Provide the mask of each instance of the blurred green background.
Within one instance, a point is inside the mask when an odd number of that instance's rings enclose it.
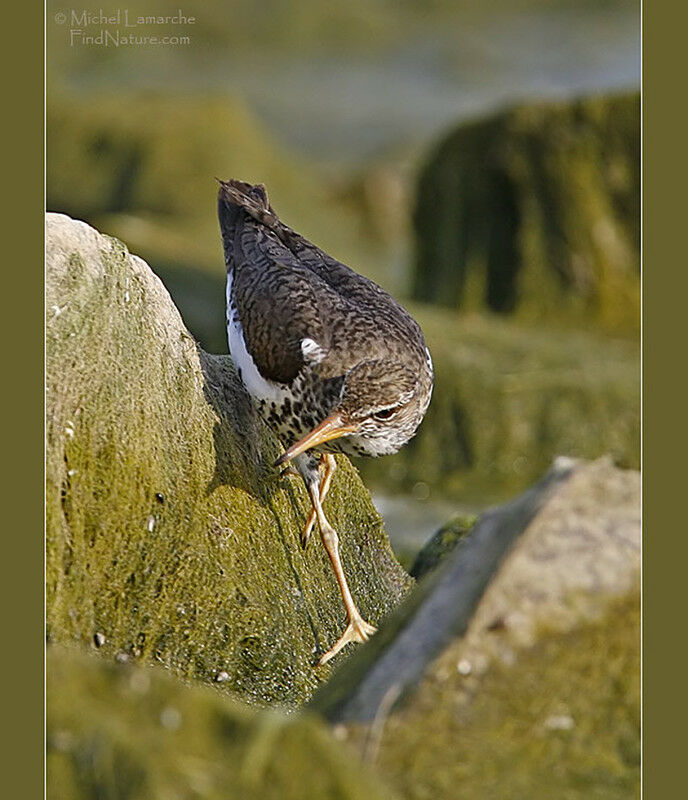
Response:
[[[76,12],[48,2],[47,208],[82,219],[121,239],[163,278],[194,336],[211,352],[226,352],[224,325],[224,268],[216,217],[214,176],[265,182],[274,206],[287,223],[403,300],[422,323],[436,363],[436,395],[418,437],[397,456],[359,464],[401,552],[410,552],[453,512],[476,510],[528,486],[558,453],[591,457],[610,452],[624,466],[639,465],[639,4],[622,0],[493,0],[478,4],[462,0],[407,0],[175,2],[139,0],[125,9],[86,2]],[[178,10],[195,22],[129,27],[140,16],[173,14]],[[178,44],[142,44],[145,35],[189,37]],[[82,18],[82,11],[101,12],[120,15],[119,23]],[[136,40],[115,45],[117,34]]]

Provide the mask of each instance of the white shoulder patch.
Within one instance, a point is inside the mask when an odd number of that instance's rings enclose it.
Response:
[[[304,359],[310,363],[317,364],[321,362],[327,353],[317,342],[308,337],[301,340],[301,348]]]

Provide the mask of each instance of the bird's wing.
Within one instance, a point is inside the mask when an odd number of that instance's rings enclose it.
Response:
[[[416,324],[399,304],[378,286],[323,251],[281,221],[270,205],[264,186],[232,180],[220,181],[219,214],[227,265],[233,274],[233,291],[246,347],[264,379],[285,383],[291,383],[307,361],[315,362],[322,377],[333,378],[342,374],[342,370],[360,360],[361,344],[369,355],[376,350],[387,352],[405,339],[406,327]],[[331,321],[341,317],[342,312],[356,314],[356,337],[345,336]],[[397,336],[382,336],[380,331],[397,331]]]
[[[355,303],[361,303],[367,306],[374,306],[381,301],[383,296],[388,299],[387,295],[378,285],[358,274],[352,269],[318,247],[303,236],[294,231],[282,222],[280,233],[290,251],[297,256],[301,264],[330,286],[336,289],[337,293]]]
[[[319,284],[291,251],[283,245],[273,232],[246,216],[240,230],[234,240],[232,296],[242,327],[245,345],[261,375],[267,380],[288,384],[296,377],[307,361],[319,362],[329,348],[328,309],[331,300],[327,286]]]

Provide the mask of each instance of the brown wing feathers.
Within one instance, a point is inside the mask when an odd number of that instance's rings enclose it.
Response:
[[[277,232],[282,224],[270,207],[264,186],[234,180],[221,183],[220,212],[228,269],[233,270],[233,296],[241,300],[236,305],[242,327],[245,345],[264,379],[289,384],[304,366],[304,359],[300,341],[309,337],[326,349],[327,339],[321,319],[321,311],[314,289],[297,257],[282,243]]]

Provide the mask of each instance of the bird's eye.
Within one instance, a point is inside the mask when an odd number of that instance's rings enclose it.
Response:
[[[384,409],[380,411],[375,412],[373,416],[377,419],[385,420],[390,418],[394,414],[397,409],[393,407],[393,408]]]

